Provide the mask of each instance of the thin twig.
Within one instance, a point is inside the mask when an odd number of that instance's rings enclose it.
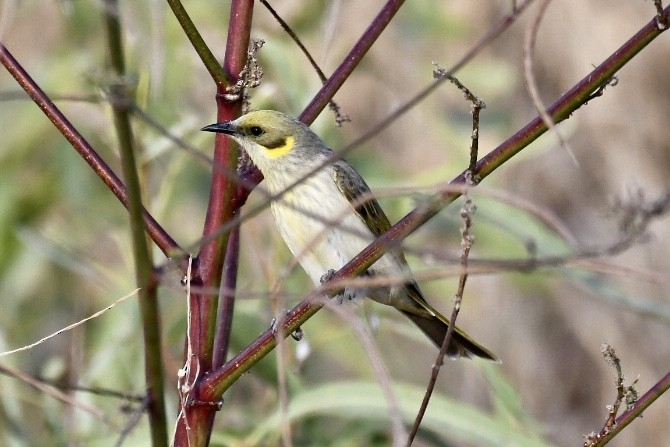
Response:
[[[30,376],[17,369],[4,365],[0,365],[0,372],[7,375],[14,377],[35,388],[46,395],[50,396],[59,401],[91,414],[92,415],[103,422],[112,429],[115,428],[104,412],[96,408],[78,401],[69,395]]]
[[[431,374],[422,402],[407,440],[407,447],[411,446],[417,434],[433,393],[439,374],[456,326],[456,321],[459,313],[468,275],[467,269],[469,256],[474,240],[474,236],[469,233],[472,226],[472,217],[476,209],[466,191],[463,195],[465,200],[461,209],[460,214],[462,219],[461,234],[461,253],[460,258],[461,272],[457,292],[454,298],[454,303],[449,326],[439,352],[431,370]]]
[[[659,29],[662,30],[668,29],[670,26],[670,16],[664,13],[662,4],[662,0],[653,0],[654,5],[656,9],[656,18]]]
[[[523,59],[524,75],[529,94],[536,110],[549,130],[556,138],[560,147],[564,148],[571,158],[577,167],[579,164],[574,153],[562,136],[556,127],[555,123],[549,115],[540,96],[538,87],[533,72],[533,57],[536,39],[541,21],[548,7],[552,0],[542,0],[541,4],[533,20],[529,22],[524,38]]]
[[[472,112],[472,129],[471,138],[470,159],[467,170],[470,174],[470,179],[475,179],[476,165],[478,157],[480,112],[486,107],[484,101],[475,95],[453,75],[449,74],[437,64],[433,63],[435,67],[433,71],[433,77],[437,79],[444,77],[454,84],[457,88],[463,92],[467,101],[471,102]]]
[[[180,0],[166,0],[172,10],[175,17],[205,66],[217,86],[224,86],[231,82],[229,75],[224,71],[214,55],[204,41],[198,30],[185,9]]]
[[[189,421],[186,413],[189,406],[189,401],[193,386],[198,376],[198,368],[191,369],[192,364],[197,363],[197,359],[194,360],[194,356],[191,335],[191,325],[193,317],[190,304],[193,258],[189,257],[185,276],[184,280],[187,306],[186,310],[187,318],[186,338],[185,361],[183,367],[178,370],[177,377],[177,388],[180,404],[180,410],[177,419],[177,423],[173,434],[172,445],[176,445],[176,437],[182,420],[186,430],[186,440],[190,443],[190,438],[188,434],[190,431]],[[195,372],[194,377],[191,372]]]
[[[124,79],[127,75],[125,65],[125,60],[118,0],[105,0],[104,19],[112,70],[115,79],[109,86],[109,94],[120,153],[122,170],[127,190],[130,225],[130,237],[134,261],[135,279],[140,290],[138,303],[141,317],[144,346],[144,363],[147,399],[147,411],[152,443],[154,447],[166,445],[168,441],[164,386],[164,376],[162,356],[161,314],[157,294],[157,287],[153,273],[153,257],[144,231],[142,197],[140,182],[136,160],[137,149],[130,120],[130,99],[133,95],[130,87]]]
[[[260,0],[261,2],[268,10],[293,41],[295,42],[308,60],[310,64],[319,77],[323,85],[327,82],[327,78],[310,53],[299,38],[286,22],[285,22],[266,0]],[[339,104],[338,106],[332,98],[329,101],[329,108],[335,113],[336,123],[339,127],[345,122],[349,122],[350,120],[349,116],[341,114]]]
[[[127,438],[138,425],[141,422],[143,414],[147,411],[149,402],[149,397],[145,396],[140,405],[135,408],[127,419],[126,423],[123,428],[115,444],[118,447],[122,447],[125,442]]]
[[[662,378],[635,402],[630,408],[617,418],[611,431],[599,439],[597,443],[592,447],[601,447],[605,445],[633,421],[642,415],[643,411],[646,409],[662,395],[670,389],[670,372],[669,372]]]
[[[226,258],[223,271],[223,278],[219,293],[219,305],[217,321],[218,325],[214,345],[213,368],[218,368],[222,366],[226,360],[230,342],[230,337],[232,333],[233,317],[233,313],[236,296],[236,292],[238,265],[237,261],[240,247],[240,228],[236,227],[232,231],[228,242]]]
[[[386,28],[402,5],[403,5],[405,0],[388,0],[367,29],[332,75],[303,111],[299,118],[303,122],[307,124],[311,123],[332,99],[335,94],[344,83],[372,46],[377,39]]]
[[[632,409],[639,396],[635,387],[637,380],[633,381],[631,385],[625,387],[624,380],[624,376],[622,371],[621,362],[614,350],[609,344],[604,344],[601,350],[606,362],[615,368],[616,374],[616,379],[615,384],[617,393],[614,404],[607,406],[608,410],[608,416],[602,428],[599,433],[592,433],[585,436],[584,447],[593,447],[601,445],[600,441],[609,435],[616,426],[617,414],[622,403],[626,404],[628,410]]]
[[[318,299],[322,303],[331,311],[347,322],[354,332],[356,341],[360,344],[367,356],[373,371],[376,382],[380,385],[383,395],[388,407],[388,412],[391,422],[393,440],[392,446],[402,446],[407,436],[407,432],[403,424],[403,416],[398,398],[393,388],[393,380],[385,362],[371,332],[368,324],[360,317],[355,314],[350,306],[345,306],[333,303],[333,301],[322,296]]]
[[[124,301],[136,295],[140,289],[138,288],[128,294],[118,299],[110,305],[85,318],[60,329],[53,333],[42,338],[37,341],[13,350],[5,351],[0,353],[0,357],[1,357],[29,350],[39,345],[52,338],[62,334],[84,324],[85,323],[102,315]]]

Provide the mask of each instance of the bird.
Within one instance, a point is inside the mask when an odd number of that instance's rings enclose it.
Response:
[[[270,204],[276,225],[286,244],[310,278],[318,286],[331,274],[342,267],[372,242],[392,227],[389,220],[365,181],[352,165],[338,156],[307,125],[288,115],[274,110],[257,110],[245,114],[234,120],[207,125],[201,130],[229,135],[244,150],[263,175],[268,193],[276,198]],[[345,288],[343,295],[350,299],[366,296],[375,301],[396,308],[422,330],[438,347],[442,345],[450,322],[428,303],[411,273],[402,251],[395,246],[366,270],[365,275],[372,277],[395,276],[402,275],[409,278],[405,284],[377,286],[361,289]],[[497,361],[493,353],[478,343],[460,328],[455,327],[447,351],[448,357],[477,357]]]

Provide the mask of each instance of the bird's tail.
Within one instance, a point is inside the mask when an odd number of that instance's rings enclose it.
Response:
[[[448,357],[468,357],[466,358],[478,357],[498,362],[500,362],[493,353],[475,341],[466,333],[457,327],[455,328],[447,350]],[[433,310],[436,316],[427,316],[417,315],[406,311],[400,310],[414,323],[439,347],[441,347],[449,327],[449,323],[447,319]]]

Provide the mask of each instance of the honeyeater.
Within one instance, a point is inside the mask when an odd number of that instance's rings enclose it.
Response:
[[[327,273],[341,268],[375,239],[391,227],[390,222],[364,180],[350,164],[336,155],[308,126],[285,114],[276,111],[262,110],[248,113],[233,121],[211,124],[201,130],[227,134],[244,149],[263,175],[268,193],[280,196],[270,204],[276,224],[287,246],[317,286]],[[352,290],[346,289],[345,294],[348,298],[366,296],[380,303],[395,307],[420,328],[437,346],[441,346],[450,322],[426,302],[415,280],[410,279],[404,284]],[[409,268],[400,248],[392,248],[367,270],[366,276],[402,276],[410,278]],[[448,350],[450,356],[481,357],[494,360],[494,355],[459,328],[455,328]]]

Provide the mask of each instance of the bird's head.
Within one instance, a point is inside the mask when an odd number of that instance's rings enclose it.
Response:
[[[239,143],[266,177],[274,170],[285,168],[292,165],[309,163],[323,154],[329,154],[330,150],[305,124],[285,114],[270,110],[261,110],[248,113],[233,121],[211,124],[201,130],[227,134]]]

